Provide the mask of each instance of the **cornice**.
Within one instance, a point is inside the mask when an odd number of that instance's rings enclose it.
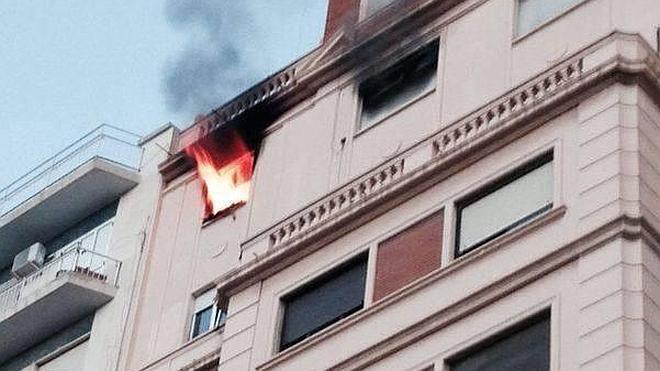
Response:
[[[453,123],[447,126],[368,173],[350,182],[243,243],[240,249],[257,251],[256,258],[216,279],[219,289],[230,295],[273,274],[330,242],[402,203],[487,155],[533,130],[559,114],[577,105],[580,101],[614,83],[637,84],[644,87],[653,97],[660,97],[660,67],[659,58],[640,36],[621,33],[613,33]]]

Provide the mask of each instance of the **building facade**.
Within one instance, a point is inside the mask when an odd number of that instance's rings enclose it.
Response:
[[[317,49],[196,122],[180,136],[178,152],[160,167],[164,178],[159,211],[131,321],[131,340],[124,354],[125,370],[202,370],[660,370],[660,58],[657,50],[660,3],[654,0],[494,0],[410,1],[334,0],[330,2],[324,42]],[[237,132],[253,155],[248,199],[226,209],[208,211],[214,185],[203,171],[210,162],[220,175],[235,158],[212,148]],[[204,147],[210,160],[189,149]]]
[[[147,172],[119,201],[116,224],[125,209],[126,237],[140,235],[143,242],[124,245],[112,234],[122,271],[116,286],[91,266],[76,264],[70,276],[83,275],[98,299],[90,333],[56,355],[85,353],[84,370],[120,369],[133,371],[240,370],[660,370],[660,57],[658,53],[660,2],[651,0],[330,0],[323,43],[316,49],[197,121],[174,138],[172,151],[155,151]],[[25,359],[36,344],[12,355],[13,360]]]
[[[507,370],[660,370],[660,130],[660,60],[657,47],[660,4],[654,0],[498,0],[410,1],[334,0],[330,2],[324,42],[315,50],[201,119],[180,135],[179,152],[161,166],[165,186],[132,321],[132,333],[124,362],[126,370]],[[202,146],[213,157],[213,144],[233,132],[245,137],[254,160],[248,200],[215,215],[207,211],[212,187],[191,160],[190,147]],[[216,168],[233,160],[217,152]]]
[[[66,148],[1,191],[0,203],[0,365],[2,371],[120,370],[118,360],[125,335],[124,331],[134,292],[134,284],[146,238],[154,220],[161,180],[157,165],[166,159],[177,130],[171,125],[163,127],[145,139],[108,125],[102,125]]]

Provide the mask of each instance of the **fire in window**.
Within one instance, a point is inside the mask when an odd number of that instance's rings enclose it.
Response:
[[[203,195],[205,203],[205,218],[208,219],[225,214],[244,204],[248,201],[255,157],[254,147],[236,129],[226,129],[219,133],[212,134],[208,137],[186,148],[185,153],[195,161],[198,174],[203,186]]]

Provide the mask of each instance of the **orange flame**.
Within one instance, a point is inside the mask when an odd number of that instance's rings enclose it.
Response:
[[[207,217],[211,217],[221,212],[245,203],[248,199],[253,168],[254,155],[237,135],[233,135],[227,147],[219,148],[214,151],[210,150],[199,144],[195,144],[186,148],[186,153],[196,161],[197,171],[203,186],[203,191],[206,207]]]

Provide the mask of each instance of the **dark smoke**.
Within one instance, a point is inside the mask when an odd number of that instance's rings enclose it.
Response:
[[[246,54],[243,44],[251,40],[257,34],[251,14],[242,6],[243,0],[167,0],[166,11],[169,21],[175,26],[192,32],[192,37],[183,52],[165,69],[164,88],[168,106],[174,111],[194,114],[207,111],[222,104],[257,81],[262,75],[257,69]]]

